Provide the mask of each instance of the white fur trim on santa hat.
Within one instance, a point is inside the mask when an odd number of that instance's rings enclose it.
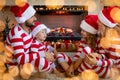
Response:
[[[88,54],[92,52],[91,48],[87,46],[87,47],[84,48]]]
[[[85,21],[84,19],[81,23],[80,27],[87,32],[88,32],[92,34],[96,34],[97,32],[97,30],[95,29],[90,25],[86,22]]]
[[[41,24],[37,26],[33,29],[32,33],[33,37],[35,37],[37,33],[43,29],[46,29],[47,33],[51,32],[49,31],[51,30],[44,25],[45,24]]]
[[[99,20],[105,25],[111,28],[115,27],[117,24],[116,23],[112,23],[103,15],[102,11],[101,11],[98,16]]]
[[[16,17],[17,22],[19,23],[23,23],[27,20],[31,18],[36,12],[34,8],[31,6],[29,6],[23,13],[21,17]]]

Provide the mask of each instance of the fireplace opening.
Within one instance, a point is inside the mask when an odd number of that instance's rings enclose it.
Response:
[[[83,20],[86,15],[88,15],[87,6],[73,6],[75,5],[68,6],[64,6],[58,9],[59,8],[52,8],[52,9],[45,6],[43,6],[35,5],[34,7],[37,12],[36,17],[37,15],[38,21],[39,21],[44,24],[51,29],[51,31],[48,35],[46,41],[48,43],[54,47],[59,51],[76,51],[79,43],[79,40],[81,39],[80,30],[81,32],[80,25],[81,21]]]

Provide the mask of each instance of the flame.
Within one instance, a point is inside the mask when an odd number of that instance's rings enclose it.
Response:
[[[66,31],[71,33],[72,32],[74,31],[71,29],[66,29]]]
[[[21,7],[25,5],[28,1],[26,0],[15,0],[15,4]]]
[[[110,13],[110,14],[113,19],[114,21],[115,19],[115,21],[120,23],[120,14],[119,16],[120,12],[120,8],[115,7],[115,8],[112,9]]]

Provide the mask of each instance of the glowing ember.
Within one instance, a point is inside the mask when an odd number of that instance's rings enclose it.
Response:
[[[15,0],[15,4],[21,7],[25,5],[28,1],[26,0]]]

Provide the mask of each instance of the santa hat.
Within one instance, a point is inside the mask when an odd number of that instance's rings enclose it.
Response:
[[[83,30],[92,34],[96,34],[98,29],[98,23],[97,25],[98,16],[96,15],[89,15],[87,16],[86,16],[84,20],[81,22],[80,26]]]
[[[19,6],[13,6],[12,5],[11,10],[14,14],[18,23],[23,23],[27,20],[31,18],[36,12],[34,8],[27,3],[25,5],[21,7]]]
[[[45,27],[45,25],[40,23],[41,22],[35,22],[35,26],[31,27],[33,37],[35,37],[38,32],[44,29],[46,29],[47,33],[51,32],[50,31],[49,27],[48,29],[46,25]]]
[[[99,20],[105,25],[111,28],[115,27],[117,24],[116,22],[115,24],[115,22],[112,18],[110,14],[110,13],[113,8],[117,8],[115,7],[108,7],[106,8],[105,8],[101,11],[100,12],[98,16]]]

